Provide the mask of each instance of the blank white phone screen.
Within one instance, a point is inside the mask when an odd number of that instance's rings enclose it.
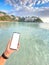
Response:
[[[18,41],[19,43],[19,38],[20,34],[18,33],[14,33],[12,39],[12,40],[10,48],[15,49],[17,49]]]

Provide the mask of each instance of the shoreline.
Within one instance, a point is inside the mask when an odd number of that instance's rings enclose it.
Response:
[[[18,22],[16,21],[0,21],[0,23],[3,22]]]
[[[4,22],[2,23],[7,22],[20,22],[18,21],[0,21],[0,23]],[[43,23],[49,23],[49,22],[40,22]],[[35,23],[37,23],[36,21]],[[39,23],[39,22],[38,21],[38,23]]]
[[[1,22],[11,22],[9,21],[0,21]]]

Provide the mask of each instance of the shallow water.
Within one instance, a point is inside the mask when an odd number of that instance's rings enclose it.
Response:
[[[24,22],[26,23],[22,22],[12,22],[8,23],[9,22],[5,23],[0,23],[0,56],[2,54],[6,47],[8,41],[12,36],[13,32],[19,32],[21,34],[20,39],[20,50],[17,52],[13,53],[7,61],[5,65],[49,65],[49,27],[48,27],[44,27],[47,26],[47,24],[45,23],[39,24],[41,23],[33,23],[29,22],[31,23],[28,23]],[[48,25],[49,26],[49,23]]]

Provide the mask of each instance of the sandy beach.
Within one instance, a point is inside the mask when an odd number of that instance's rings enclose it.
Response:
[[[14,21],[0,21],[1,22],[16,22]]]
[[[9,21],[0,21],[1,22],[11,22]]]

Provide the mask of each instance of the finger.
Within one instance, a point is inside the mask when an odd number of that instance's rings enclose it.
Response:
[[[7,47],[10,48],[11,43],[12,39],[11,38],[8,42]]]
[[[18,43],[18,45],[16,51],[18,51],[20,47],[20,43]]]
[[[20,44],[19,42],[17,48],[20,48]]]
[[[9,48],[11,44],[11,40],[9,40],[8,44],[8,48]]]

